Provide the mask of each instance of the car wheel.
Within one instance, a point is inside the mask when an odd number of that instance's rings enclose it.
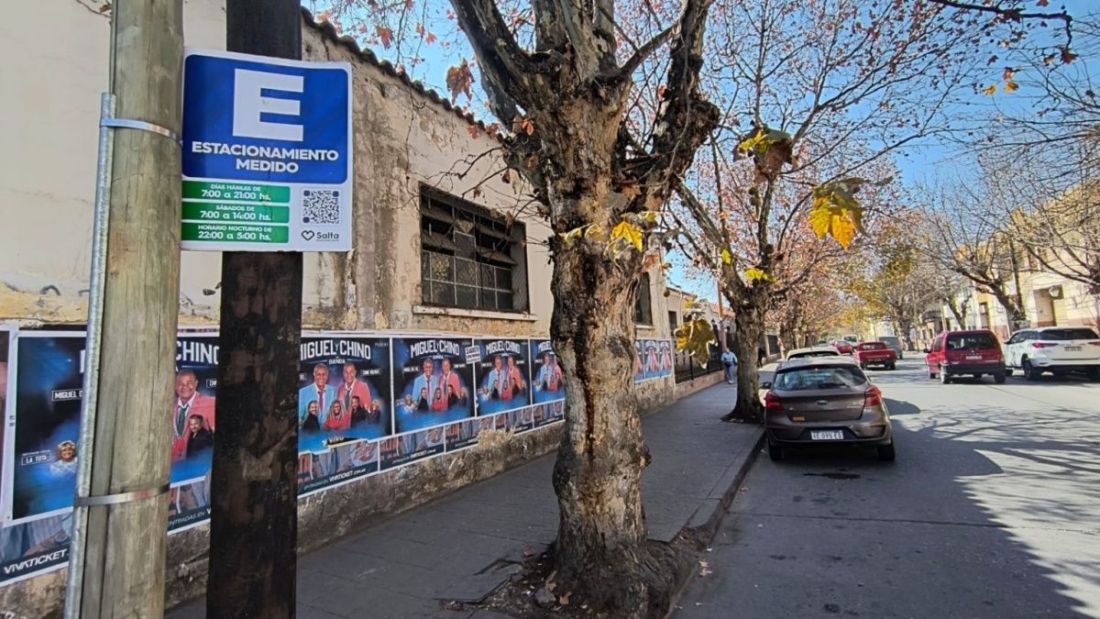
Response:
[[[774,443],[768,442],[768,450],[769,458],[773,461],[782,461],[784,457],[784,448]]]
[[[1009,377],[1013,376],[1013,370],[1009,368],[1005,368],[1007,369],[1004,372],[1004,376]]]
[[[929,373],[929,378],[932,379],[936,379],[938,374],[930,370]]]
[[[952,379],[945,370],[941,366],[939,374],[941,384],[945,385],[950,384]]]
[[[1007,376],[1007,372],[994,373],[994,379],[996,384],[1005,384]]]
[[[888,367],[889,370],[895,370],[896,368],[896,363],[890,363]]]
[[[1025,380],[1032,381],[1038,380],[1042,372],[1032,366],[1030,360],[1024,359],[1022,362],[1022,370]]]
[[[894,443],[891,443],[887,445],[881,445],[877,447],[878,459],[882,461],[891,462],[895,461],[896,457],[896,451]]]

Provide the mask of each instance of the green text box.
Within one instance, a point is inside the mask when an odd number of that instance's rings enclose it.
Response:
[[[184,202],[182,206],[183,220],[190,220],[220,222],[232,222],[262,224],[269,223],[289,223],[290,208],[286,206],[272,206],[249,204],[233,204],[217,202]]]
[[[207,223],[183,222],[182,227],[182,240],[189,241],[220,243],[267,243],[286,244],[289,239],[289,226],[252,225],[219,223]]]
[[[203,181],[183,181],[183,199],[216,200],[229,200],[262,203],[290,203],[290,187],[286,186],[252,184],[244,183],[230,183]]]

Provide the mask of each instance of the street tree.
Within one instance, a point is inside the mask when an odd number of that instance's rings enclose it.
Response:
[[[566,377],[566,424],[552,480],[561,510],[554,558],[558,588],[593,611],[633,617],[667,609],[670,583],[661,555],[650,548],[638,482],[650,456],[642,436],[633,383],[635,330],[632,315],[640,273],[659,264],[659,246],[653,239],[663,205],[720,119],[720,111],[700,88],[707,20],[713,0],[685,0],[681,3],[584,2],[452,0],[450,13],[474,55],[448,71],[448,87],[456,98],[470,95],[476,69],[487,107],[497,118],[505,159],[532,189],[555,235],[548,241],[553,261],[551,338]],[[387,17],[386,8],[396,9],[409,25],[420,10],[412,2],[393,5],[354,1],[333,3],[329,19],[339,20],[344,31],[361,32],[385,45],[392,44],[402,19]]]
[[[766,311],[787,290],[785,280],[796,283],[810,276],[814,259],[792,267],[792,250],[801,243],[799,228],[808,226],[819,238],[830,236],[845,248],[862,228],[866,205],[890,209],[892,158],[908,145],[947,130],[949,105],[971,90],[969,73],[976,67],[973,38],[984,29],[970,13],[932,2],[897,3],[875,6],[853,0],[823,3],[795,0],[768,0],[731,6],[716,13],[714,30],[729,34],[711,44],[711,54],[717,70],[712,89],[724,115],[713,139],[718,155],[701,159],[679,191],[685,218],[695,221],[689,252],[716,273],[735,316],[740,359],[736,418],[757,420],[762,412],[756,394],[755,348],[763,336]]]
[[[1005,310],[1013,330],[1026,323],[1026,314],[1021,291],[1020,274],[1026,263],[1026,254],[1005,222],[988,216],[987,196],[975,181],[942,182],[938,187],[926,187],[920,191],[927,203],[924,211],[927,233],[921,237],[922,250],[938,267],[955,273],[969,280],[977,291],[992,295]]]

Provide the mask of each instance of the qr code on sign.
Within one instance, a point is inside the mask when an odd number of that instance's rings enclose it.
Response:
[[[340,224],[340,194],[339,190],[307,189],[303,191],[302,210],[302,219],[304,224]]]

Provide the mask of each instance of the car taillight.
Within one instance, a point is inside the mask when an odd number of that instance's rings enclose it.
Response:
[[[1091,345],[1100,347],[1100,341],[1091,341],[1086,343],[1089,345]]]
[[[880,389],[875,386],[871,386],[865,393],[865,398],[864,407],[879,406],[882,404],[882,395]]]
[[[1038,349],[1054,347],[1058,344],[1046,342],[1041,342],[1035,341],[1037,342],[1032,342],[1032,347]]]
[[[770,392],[765,395],[765,409],[773,411],[782,411],[782,402],[780,398],[773,393]]]

